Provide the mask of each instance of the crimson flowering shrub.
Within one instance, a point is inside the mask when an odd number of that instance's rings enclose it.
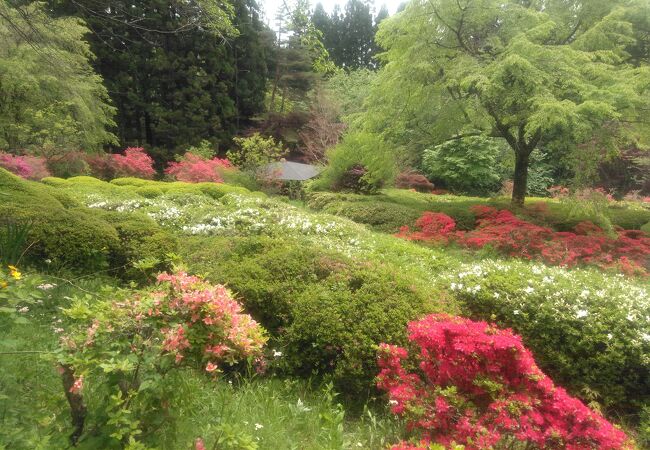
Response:
[[[221,170],[225,169],[229,169],[233,167],[231,163],[226,159],[215,158],[207,159],[195,154],[189,152],[184,155],[180,161],[170,163],[165,173],[180,181],[196,183],[201,182],[215,182],[219,183],[223,182]]]
[[[420,231],[412,231],[407,227],[402,227],[397,236],[411,240],[446,243],[452,240],[467,248],[478,249],[488,246],[509,256],[540,260],[552,265],[574,266],[580,264],[594,265],[603,268],[615,268],[629,274],[646,274],[650,257],[650,238],[641,230],[618,230],[616,238],[609,236],[599,227],[590,222],[581,222],[575,227],[573,232],[560,232],[520,219],[508,210],[500,210],[484,205],[476,205],[470,209],[477,216],[476,229],[465,232],[455,230],[454,220],[445,214],[426,212],[415,222]]]
[[[179,272],[174,274],[164,273],[158,276],[159,284],[152,290],[144,291],[120,300],[99,301],[93,298],[76,299],[65,314],[73,320],[71,329],[62,335],[59,356],[66,393],[71,409],[77,438],[83,433],[85,417],[84,392],[87,388],[109,390],[105,403],[98,406],[108,418],[107,422],[98,425],[112,431],[111,436],[119,440],[130,439],[139,434],[142,427],[146,427],[153,414],[169,415],[170,402],[166,377],[177,368],[188,367],[213,375],[242,361],[260,361],[266,338],[263,328],[243,311],[241,306],[223,285],[211,285],[197,277]]]
[[[112,159],[112,165],[116,176],[121,177],[134,177],[148,179],[154,178],[155,170],[153,167],[153,159],[145,152],[144,148],[138,147],[128,147],[124,152],[124,154],[115,154],[111,155]]]
[[[50,176],[50,172],[48,171],[45,159],[41,157],[15,155],[3,152],[0,152],[0,167],[1,167],[23,178],[33,180],[38,180]]]
[[[511,445],[517,441],[542,449],[617,449],[634,448],[626,435],[598,414],[554,384],[536,365],[532,355],[523,345],[520,337],[515,335],[508,329],[498,329],[495,325],[439,314],[409,323],[408,328],[409,340],[419,351],[412,355],[415,361],[408,361],[409,353],[405,348],[381,343],[378,362],[381,370],[377,380],[378,387],[388,393],[392,412],[406,419],[408,429],[425,445],[436,443],[448,447],[459,444],[468,449],[483,449],[501,445]],[[401,443],[393,449],[427,448]],[[416,361],[419,370],[412,369]]]
[[[115,178],[116,167],[115,166],[113,155],[105,153],[98,153],[96,154],[86,154],[84,157],[86,163],[88,164],[91,175],[102,180],[110,180]]]
[[[407,238],[413,240],[428,240],[442,242],[447,242],[456,228],[456,223],[454,219],[443,213],[428,212],[427,210],[420,218],[416,220],[415,225],[421,230],[416,232],[411,232],[408,226],[401,227],[397,236]]]

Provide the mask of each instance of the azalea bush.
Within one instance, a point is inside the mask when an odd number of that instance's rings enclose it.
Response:
[[[455,232],[455,221],[445,214],[426,212],[416,222],[417,231],[413,232],[406,226],[401,229],[397,236],[416,241],[445,242],[453,241],[467,248],[481,249],[487,246],[509,256],[540,260],[552,265],[573,266],[580,264],[594,265],[603,268],[615,268],[629,274],[646,274],[650,261],[650,238],[641,230],[619,230],[617,236],[611,237],[601,228],[590,222],[579,222],[572,232],[557,232],[547,227],[537,225],[519,218],[507,210],[498,210],[489,206],[477,205],[471,208],[478,219],[474,230],[463,232]]]
[[[112,165],[116,176],[125,177],[135,177],[147,179],[152,179],[156,172],[153,166],[153,160],[142,147],[128,147],[124,152],[124,154],[115,154],[111,155],[112,159]]]
[[[539,366],[557,382],[566,387],[571,393],[617,417],[625,417],[628,423],[637,423],[639,413],[650,394],[650,293],[644,283],[637,283],[625,276],[605,274],[595,269],[570,270],[522,261],[503,261],[485,260],[477,263],[467,264],[440,278],[440,283],[447,289],[449,294],[463,304],[464,316],[476,319],[493,321],[499,326],[512,328],[523,337],[527,345],[534,353]]]
[[[536,365],[532,355],[524,346],[520,337],[488,323],[441,315],[430,315],[419,321],[409,323],[408,334],[415,351],[410,355],[413,361],[409,361],[409,352],[404,348],[386,344],[380,345],[378,387],[388,393],[393,413],[406,418],[408,428],[424,445],[432,442],[449,446],[461,444],[467,449],[482,449],[503,446],[510,449],[516,441],[542,449],[633,449],[632,444],[624,433],[552,382]]]
[[[23,178],[33,180],[38,180],[50,176],[45,159],[41,157],[15,155],[8,153],[0,152],[0,167],[1,167]]]
[[[233,167],[227,159],[214,158],[210,159],[188,152],[179,161],[170,163],[165,173],[180,181],[196,183],[199,182],[215,182],[220,183],[224,181],[221,172],[224,169],[229,169]]]
[[[266,339],[264,330],[247,314],[243,312],[241,306],[223,285],[211,285],[197,277],[181,272],[172,274],[164,273],[158,277],[159,284],[152,290],[102,301],[90,296],[76,299],[64,312],[70,320],[70,327],[62,335],[58,361],[73,419],[74,431],[71,438],[74,444],[85,432],[88,405],[84,397],[86,389],[103,393],[103,402],[93,401],[93,407],[101,409],[92,415],[115,441],[125,443],[133,440],[145,429],[152,426],[161,418],[173,414],[173,405],[168,402],[165,379],[171,372],[184,367],[192,368],[212,376],[246,361],[252,363],[261,356]]]

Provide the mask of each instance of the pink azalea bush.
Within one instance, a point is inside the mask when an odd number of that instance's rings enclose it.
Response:
[[[127,147],[123,154],[115,154],[111,155],[112,159],[112,165],[116,176],[121,177],[134,177],[147,179],[151,179],[155,174],[155,170],[153,167],[153,159],[145,152],[144,148],[138,147]]]
[[[246,313],[223,285],[213,285],[197,277],[180,271],[172,274],[164,273],[158,276],[158,283],[153,289],[135,293],[123,299],[77,299],[65,313],[73,320],[74,328],[62,331],[59,360],[65,388],[73,417],[73,421],[81,436],[85,419],[84,391],[89,387],[102,389],[121,398],[117,405],[107,398],[103,402],[94,402],[93,406],[113,415],[128,414],[138,418],[137,426],[116,421],[97,424],[110,431],[110,436],[135,437],[141,433],[140,427],[164,418],[169,420],[171,404],[158,394],[164,386],[166,377],[175,369],[192,368],[212,377],[226,368],[248,361],[252,363],[261,359],[266,338],[264,329]],[[148,386],[144,391],[141,387],[146,382]]]
[[[537,367],[531,353],[523,346],[521,338],[507,329],[500,329],[490,324],[441,314],[428,316],[408,325],[409,340],[418,351],[410,355],[406,348],[381,343],[378,362],[381,369],[376,385],[388,393],[393,413],[406,419],[408,430],[421,445],[412,445],[404,441],[392,449],[425,449],[431,443],[441,444],[448,448],[463,444],[467,450],[491,448],[497,445],[511,445],[516,441],[541,449],[596,449],[609,450],[634,448],[627,436],[601,416],[557,386]]]
[[[3,152],[0,152],[0,167],[1,167],[23,178],[33,180],[38,180],[50,176],[45,159],[41,157],[15,155]]]
[[[226,159],[215,158],[207,159],[195,154],[189,152],[184,155],[180,161],[170,163],[165,173],[180,181],[195,183],[200,182],[215,182],[219,183],[224,182],[220,171],[224,169],[229,169],[233,167],[230,162]]]

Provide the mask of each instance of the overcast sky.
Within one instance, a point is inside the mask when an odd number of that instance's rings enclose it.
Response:
[[[259,3],[266,15],[267,19],[271,21],[270,25],[273,27],[275,21],[274,19],[279,7],[283,4],[283,0],[260,0]],[[398,7],[404,0],[374,0],[374,15],[378,12],[382,5],[386,5],[390,14],[393,15],[396,11]],[[311,0],[312,11],[317,3],[321,3],[329,14],[337,3],[343,9],[348,0]],[[293,4],[293,0],[286,0],[289,5]]]

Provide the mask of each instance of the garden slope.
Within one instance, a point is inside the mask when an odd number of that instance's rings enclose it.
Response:
[[[245,304],[273,333],[273,344],[286,354],[284,370],[307,375],[316,372],[334,377],[340,389],[357,394],[371,386],[375,372],[374,345],[380,341],[403,342],[405,322],[428,311],[443,311],[494,320],[521,333],[542,367],[556,382],[587,401],[597,400],[608,411],[635,416],[650,393],[647,382],[650,378],[650,300],[646,281],[601,273],[595,270],[548,268],[539,264],[506,260],[481,260],[478,256],[456,250],[427,248],[367,229],[347,219],[307,211],[264,196],[243,191],[218,195],[204,192],[205,187],[130,180],[107,182],[84,178],[66,180],[46,180],[56,191],[96,210],[141,213],[181,239],[180,252],[191,271],[207,275],[213,281],[228,283],[242,298]],[[220,193],[230,188],[224,184],[208,188]],[[152,198],[149,187],[159,189]]]

